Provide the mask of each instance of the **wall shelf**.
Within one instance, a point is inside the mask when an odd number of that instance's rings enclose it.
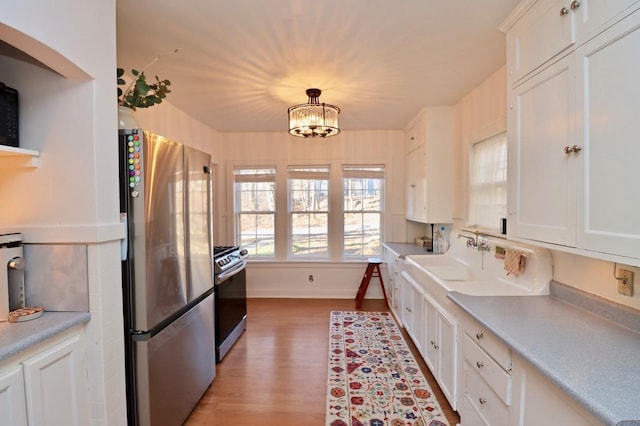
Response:
[[[0,145],[0,167],[4,168],[7,167],[38,167],[39,163],[39,152],[37,151],[26,149]]]

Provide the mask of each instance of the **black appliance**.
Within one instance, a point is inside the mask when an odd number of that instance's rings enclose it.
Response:
[[[0,145],[19,147],[19,131],[18,120],[19,116],[18,99],[18,90],[11,88],[0,82]]]
[[[216,360],[219,364],[246,328],[247,311],[246,302],[246,259],[248,255],[248,250],[235,246],[215,246],[214,250],[215,316],[215,334]]]
[[[126,223],[126,238],[124,246],[122,268],[128,425],[177,426],[184,422],[215,377],[214,320],[211,213],[211,158],[208,154],[147,131],[133,129],[120,131],[120,200],[122,220]]]

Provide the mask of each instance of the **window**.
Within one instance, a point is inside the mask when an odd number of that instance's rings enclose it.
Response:
[[[490,229],[499,229],[500,217],[506,217],[507,187],[507,144],[506,133],[502,133],[474,144],[471,151],[470,165],[469,192],[470,196],[469,203],[469,217],[468,224]]]
[[[236,231],[236,241],[248,250],[251,255],[258,256],[275,256],[275,225],[276,203],[276,187],[275,180],[276,168],[239,168],[234,168],[234,204]]]
[[[290,256],[311,256],[328,257],[329,251],[329,176],[330,171],[329,167],[289,167],[288,172],[289,196],[289,226],[290,230],[289,251]]]
[[[343,170],[344,230],[344,257],[381,255],[381,230],[384,194],[384,168],[380,166],[343,166]]]

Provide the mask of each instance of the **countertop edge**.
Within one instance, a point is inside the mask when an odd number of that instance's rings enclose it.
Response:
[[[19,354],[24,351],[77,325],[88,322],[91,318],[91,314],[87,312],[45,312],[41,317],[31,321],[27,321],[19,323],[10,323],[6,322],[0,324],[0,361],[3,361]]]
[[[407,255],[431,255],[435,253],[431,252],[427,252],[425,247],[418,245],[414,243],[402,243],[386,242],[382,242],[382,245],[386,248],[391,251],[397,256],[403,260]]]

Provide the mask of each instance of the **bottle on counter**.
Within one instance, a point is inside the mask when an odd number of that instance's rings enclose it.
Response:
[[[443,237],[440,230],[439,230],[435,232],[433,239],[433,251],[435,254],[439,254],[443,253],[442,249],[443,243]]]

